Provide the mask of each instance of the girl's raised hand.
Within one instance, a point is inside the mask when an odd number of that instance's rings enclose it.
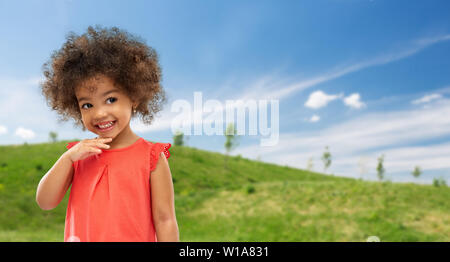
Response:
[[[81,141],[67,151],[66,153],[72,161],[73,162],[84,159],[90,156],[94,155],[99,154],[102,152],[101,148],[108,149],[110,146],[106,144],[112,141],[112,138],[99,138],[95,139],[86,139]]]

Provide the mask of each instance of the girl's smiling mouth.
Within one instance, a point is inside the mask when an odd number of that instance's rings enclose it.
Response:
[[[99,124],[95,125],[96,129],[101,132],[107,132],[111,130],[115,127],[116,121],[115,119],[115,121],[103,122]]]

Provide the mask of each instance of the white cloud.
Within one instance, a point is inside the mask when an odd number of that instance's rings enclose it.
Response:
[[[320,116],[316,115],[314,115],[308,120],[311,122],[318,122],[320,120]]]
[[[5,134],[8,132],[6,127],[4,126],[0,126],[0,135]]]
[[[21,137],[23,139],[33,139],[35,137],[35,133],[31,130],[20,127],[16,129],[15,134],[17,136]]]
[[[388,171],[403,172],[408,172],[416,165],[420,165],[425,169],[450,168],[450,143],[421,146],[416,146],[417,143],[425,143],[429,141],[450,136],[450,118],[446,117],[450,114],[450,99],[439,101],[426,109],[419,109],[365,114],[360,117],[335,125],[320,131],[308,132],[280,133],[278,146],[262,148],[257,145],[252,145],[245,147],[237,148],[234,153],[246,157],[255,159],[258,154],[266,161],[281,164],[287,164],[295,167],[306,168],[301,164],[306,162],[311,156],[321,156],[325,146],[329,146],[333,157],[333,161],[330,172],[345,174],[351,173],[358,174],[358,162],[362,155],[371,157],[375,162],[371,163],[370,170],[376,163],[376,158],[384,152],[386,156],[386,162]]]
[[[325,106],[330,102],[341,97],[343,95],[329,95],[319,90],[310,94],[310,95],[308,99],[304,105],[310,108],[317,109]]]
[[[364,107],[365,105],[364,103],[360,101],[360,96],[358,93],[354,93],[349,96],[344,98],[344,102],[347,106],[358,109]]]
[[[419,104],[428,103],[434,100],[442,98],[442,95],[440,94],[432,94],[430,95],[426,95],[419,99],[415,100],[414,100],[410,103],[415,104]]]

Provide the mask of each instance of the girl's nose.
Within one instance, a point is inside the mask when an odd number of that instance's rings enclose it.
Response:
[[[94,118],[96,119],[100,119],[100,120],[105,118],[108,114],[106,109],[102,107],[98,108],[97,108],[94,113]]]

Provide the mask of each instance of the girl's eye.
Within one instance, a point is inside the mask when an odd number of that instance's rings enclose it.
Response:
[[[109,98],[105,101],[113,101],[110,103],[113,103],[118,100],[116,99],[118,98],[112,97]],[[93,106],[89,103],[85,103],[87,104],[83,104],[81,107],[83,110],[85,107],[85,105],[88,105]]]
[[[84,104],[81,106],[82,109],[86,107],[83,106],[88,105],[92,105],[88,103]]]
[[[111,99],[115,100],[112,102],[112,103],[118,100],[116,99],[118,98],[112,97],[111,97],[107,99],[107,101]]]

